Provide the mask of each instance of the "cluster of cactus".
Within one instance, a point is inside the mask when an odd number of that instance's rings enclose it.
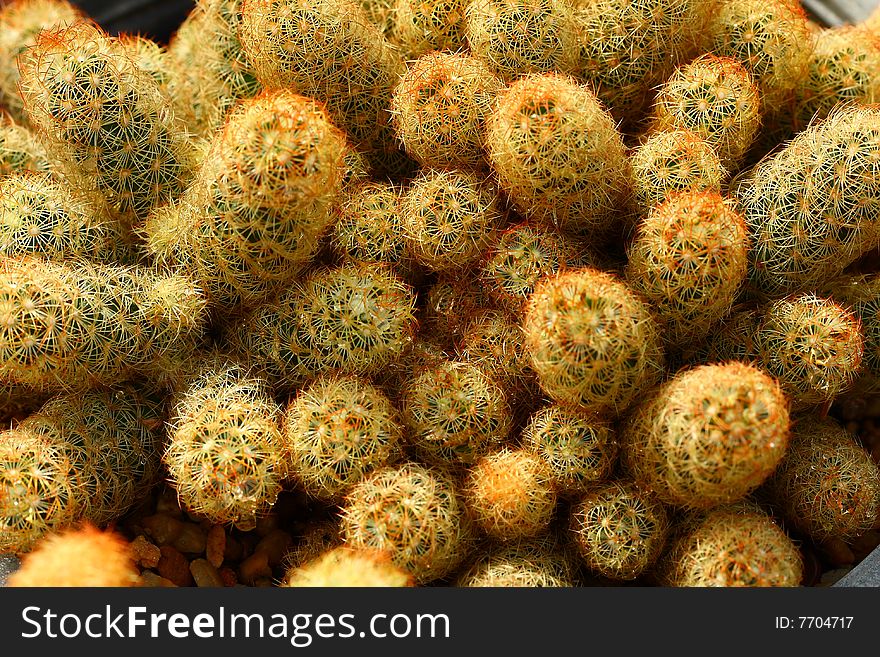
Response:
[[[132,530],[124,516],[162,479],[192,519],[242,533],[266,529],[294,495],[300,543],[273,563],[276,582],[291,586],[572,586],[597,582],[675,585],[798,585],[805,574],[797,541],[818,547],[859,540],[873,529],[880,505],[880,471],[860,442],[832,419],[842,394],[869,398],[880,389],[880,289],[872,252],[880,243],[880,38],[868,25],[811,32],[796,0],[200,0],[167,46],[136,35],[110,36],[64,0],[14,0],[0,9],[0,101],[10,112],[0,120],[0,415],[11,427],[0,434],[0,551],[27,554],[19,581],[133,585],[138,579],[107,525]],[[70,551],[85,550],[107,567],[58,580],[53,569]]]

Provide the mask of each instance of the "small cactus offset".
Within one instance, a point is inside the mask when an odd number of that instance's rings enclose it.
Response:
[[[235,108],[222,132],[217,134],[195,179],[174,208],[167,208],[151,217],[146,227],[149,249],[169,265],[190,265],[213,303],[227,309],[257,303],[290,282],[302,270],[316,251],[319,240],[332,221],[330,207],[341,191],[346,146],[344,135],[330,122],[322,106],[311,99],[284,90],[265,92]]]
[[[460,270],[476,261],[483,253],[501,224],[503,217],[496,190],[490,182],[477,174],[461,172],[425,169],[419,174],[410,187],[403,192],[401,203],[402,221],[410,252],[419,264],[432,271]]]
[[[8,585],[12,587],[129,587],[140,585],[140,576],[128,543],[122,535],[112,531],[101,531],[89,524],[79,528],[65,530],[59,533],[49,535],[24,557],[21,567],[10,577]]]
[[[486,143],[489,160],[502,188],[509,194],[514,206],[528,218],[552,224],[572,233],[603,234],[614,228],[616,215],[627,202],[631,183],[631,169],[621,136],[612,118],[587,86],[581,85],[573,78],[552,73],[544,75],[528,75],[519,79],[500,94],[494,111],[488,119]]]
[[[249,373],[244,367],[218,357],[207,361],[177,397],[173,407],[168,442],[163,459],[182,506],[219,524],[230,524],[244,530],[254,529],[257,518],[268,513],[281,490],[288,473],[288,450],[280,428],[281,408],[270,397],[268,387],[262,379]]]
[[[353,549],[343,546],[329,550],[309,562],[290,569],[284,577],[284,586],[296,588],[309,587],[398,587],[413,586],[414,582],[412,575],[392,562],[390,553],[384,550],[370,549]]]
[[[491,548],[477,558],[457,577],[455,585],[459,587],[495,587],[518,588],[553,587],[572,587],[576,585],[576,569],[570,558],[551,536],[543,535],[537,538],[523,539]]]
[[[506,393],[499,384],[476,365],[459,361],[444,361],[413,374],[403,388],[401,404],[404,422],[409,431],[410,438],[420,455],[427,460],[442,465],[459,464],[470,465],[507,438],[512,424],[511,411]]]
[[[783,460],[766,487],[773,501],[781,510],[787,522],[817,542],[836,538],[847,542],[873,528],[880,509],[880,470],[854,435],[832,419],[807,416],[798,420],[793,427],[791,444]]]
[[[669,76],[675,66],[688,60],[700,51],[707,20],[714,3],[703,0],[573,0],[573,8],[577,45],[576,75],[595,88],[599,97],[617,119],[631,124],[641,119],[643,110],[650,102],[653,90]]]
[[[286,410],[282,430],[291,458],[291,473],[311,495],[324,500],[339,500],[356,484],[374,470],[390,464],[401,455],[403,431],[394,408],[386,396],[371,384],[356,377],[324,375],[320,377],[299,391]]]
[[[151,208],[174,198],[182,192],[190,176],[195,152],[188,139],[183,123],[175,118],[169,98],[150,74],[140,69],[124,43],[109,36],[93,23],[80,22],[66,28],[40,34],[36,46],[26,51],[20,61],[21,89],[29,119],[39,130],[46,148],[72,182],[102,193],[112,208],[129,217],[131,223],[144,218]]]
[[[652,133],[635,151],[632,160],[635,195],[643,212],[662,203],[675,193],[689,191],[720,192],[722,184],[727,177],[727,172],[714,148],[698,134],[690,130],[673,130]]]
[[[460,51],[466,47],[465,24],[465,11],[471,0],[394,0],[390,14],[393,25],[391,29],[395,43],[400,47],[408,59],[414,59],[432,51]]]
[[[481,59],[461,53],[434,52],[423,55],[408,68],[394,89],[390,109],[396,134],[407,153],[425,167],[470,169],[485,168],[484,142],[485,123],[503,86],[502,82]]]
[[[553,484],[561,495],[569,497],[577,495],[610,477],[616,464],[619,450],[618,439],[612,426],[606,421],[571,411],[557,405],[549,405],[538,411],[531,416],[523,431],[522,440],[523,447],[533,452],[549,466]]]
[[[730,310],[746,280],[748,251],[747,233],[744,218],[717,192],[690,191],[676,194],[650,211],[646,219],[639,225],[634,241],[630,246],[626,275],[628,283],[648,300],[659,320],[664,323],[663,337],[669,345],[686,345],[703,339]]]
[[[569,74],[576,68],[576,30],[570,6],[561,0],[472,0],[466,7],[466,37],[472,55],[483,60],[504,82],[510,82],[526,74],[558,71]]]
[[[656,580],[663,586],[684,587],[795,587],[801,584],[804,566],[800,551],[792,540],[765,511],[750,503],[739,503],[719,507],[705,512],[693,512],[673,526],[670,543],[653,573]]]
[[[379,470],[360,483],[351,491],[342,507],[342,532],[346,545],[355,549],[377,549],[389,551],[395,564],[411,573],[417,583],[423,584],[446,576],[467,557],[470,540],[457,490],[451,480],[441,472],[413,463],[407,463],[397,467]]]
[[[788,401],[777,381],[755,367],[735,361],[726,364],[706,365],[682,371],[658,389],[638,406],[621,430],[622,460],[626,469],[635,480],[651,488],[665,504],[690,508],[708,508],[737,501],[758,488],[773,472],[783,457],[789,440],[789,418]]]
[[[46,152],[36,136],[27,128],[17,124],[4,114],[0,119],[0,179],[14,173],[33,172],[50,172],[50,165]]]
[[[523,325],[526,336],[526,347],[541,387],[553,401],[568,408],[610,415],[620,415],[643,390],[660,379],[664,359],[659,330],[645,303],[616,276],[589,267],[561,273],[540,282],[529,300]]]
[[[655,102],[652,127],[654,131],[685,129],[697,133],[714,148],[725,167],[732,169],[736,167],[755,140],[761,125],[762,109],[760,93],[747,69],[735,59],[706,54],[677,69],[667,81],[658,94]]]
[[[822,294],[853,312],[860,321],[864,340],[864,347],[862,363],[862,373],[855,387],[859,391],[866,392],[880,389],[880,276],[875,274],[863,275],[845,276],[830,282],[823,289]]]
[[[26,123],[28,119],[19,90],[20,73],[18,67],[18,56],[35,44],[38,34],[43,30],[63,28],[82,19],[83,15],[80,9],[66,0],[13,0],[5,4],[0,11],[0,104],[6,108],[17,122]]]
[[[669,527],[669,518],[666,510],[653,493],[629,481],[621,480],[593,487],[580,497],[573,508],[570,523],[570,530],[578,552],[590,569],[605,577],[617,580],[633,580],[653,566],[663,550]]]
[[[750,286],[758,296],[777,297],[800,291],[808,292],[840,274],[847,265],[875,246],[880,234],[880,107],[845,107],[833,113],[827,120],[807,128],[777,153],[760,163],[736,188],[736,196],[748,228],[751,248],[749,254]]]
[[[441,274],[436,281],[429,287],[424,295],[424,306],[422,314],[420,335],[443,348],[452,349],[463,334],[471,317],[479,310],[492,307],[486,290],[475,277],[461,275],[455,272],[451,272],[445,275]]]
[[[782,298],[766,307],[754,338],[758,362],[777,379],[790,397],[794,409],[802,409],[819,404],[828,403],[851,386],[860,373],[864,346],[861,324],[857,316],[833,301],[810,294]]]

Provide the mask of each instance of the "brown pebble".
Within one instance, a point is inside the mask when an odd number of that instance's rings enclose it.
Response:
[[[264,537],[254,548],[255,553],[262,552],[267,555],[269,565],[273,567],[281,563],[285,556],[289,551],[293,541],[292,537],[286,532],[277,528]]]
[[[234,537],[227,534],[226,537],[224,551],[223,555],[225,560],[234,562],[240,560],[244,554],[243,544]]]
[[[264,552],[255,552],[240,564],[238,573],[240,581],[245,583],[252,584],[258,579],[272,576],[272,569],[269,565],[268,560],[268,555]]]
[[[178,551],[173,547],[169,545],[165,545],[160,548],[161,552],[161,557],[157,569],[160,575],[170,580],[177,586],[190,586],[194,583],[187,559]]]
[[[843,567],[823,573],[817,587],[830,587],[849,573],[853,569],[850,567]]]
[[[205,553],[207,559],[215,568],[219,568],[223,563],[227,540],[224,528],[220,525],[213,525],[207,532]]]
[[[238,579],[234,569],[227,567],[219,569],[218,573],[221,579],[226,587],[232,587],[238,585]]]
[[[806,545],[801,545],[801,552],[803,567],[803,574],[801,583],[803,586],[810,587],[814,586],[819,582],[823,568],[820,560],[813,549]]]
[[[256,533],[261,537],[267,536],[270,533],[279,527],[279,519],[276,513],[271,513],[256,519]]]
[[[260,578],[255,580],[253,584],[254,587],[261,587],[265,588],[274,586],[272,579],[268,578]]]
[[[143,519],[142,524],[146,533],[160,546],[172,544],[180,535],[184,527],[183,523],[179,520],[165,513],[158,513]]]
[[[150,570],[146,570],[141,573],[141,585],[145,587],[177,587],[172,581],[161,576]]]
[[[182,523],[182,528],[181,532],[173,542],[172,545],[182,553],[195,554],[203,554],[206,548],[206,536],[203,530],[197,524],[187,523]]]
[[[876,530],[870,530],[854,540],[850,546],[854,554],[856,563],[860,562],[872,552],[876,548],[880,545],[880,531]]]
[[[190,570],[197,587],[223,587],[224,583],[214,566],[205,559],[196,559],[190,563]]]
[[[838,538],[831,538],[821,544],[820,550],[832,566],[839,568],[852,565],[856,559],[853,552],[847,544],[842,540]]]
[[[178,502],[176,492],[172,489],[165,489],[159,496],[156,505],[156,509],[157,513],[163,513],[178,519],[183,519],[183,513]]]
[[[138,535],[130,545],[130,550],[134,559],[136,564],[146,568],[153,568],[157,566],[161,556],[160,549],[155,545],[147,540],[143,535]]]

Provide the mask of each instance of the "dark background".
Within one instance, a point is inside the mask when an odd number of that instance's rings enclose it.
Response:
[[[195,4],[190,0],[80,0],[74,2],[105,29],[114,34],[122,32],[134,33],[149,37],[165,44]]]

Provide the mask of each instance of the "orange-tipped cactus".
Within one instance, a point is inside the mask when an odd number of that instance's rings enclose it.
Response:
[[[130,587],[140,585],[140,576],[127,542],[121,535],[111,531],[101,531],[90,525],[46,536],[34,549],[24,557],[21,566],[9,579],[8,586],[13,587]]]
[[[467,557],[469,537],[467,528],[463,521],[463,508],[454,485],[448,477],[440,472],[409,462],[398,467],[379,470],[355,487],[342,507],[342,531],[346,545],[355,549],[378,549],[390,552],[394,563],[411,573],[418,583],[426,583],[446,576]]]
[[[664,322],[663,338],[671,345],[691,344],[704,338],[730,310],[746,280],[748,259],[747,231],[743,217],[717,192],[690,191],[677,194],[653,209],[639,226],[634,240],[629,247],[629,260],[626,271],[627,282],[648,300],[660,321]]]
[[[526,539],[499,546],[481,555],[457,577],[455,585],[459,587],[495,587],[518,588],[552,587],[556,588],[576,586],[576,569],[570,558],[552,537],[545,535],[535,539]]]
[[[30,130],[23,126],[17,124],[4,115],[0,117],[0,178],[16,173],[31,172],[47,172],[51,169],[47,154],[37,138]]]
[[[346,547],[337,547],[326,552],[307,563],[290,569],[285,575],[284,586],[297,588],[306,587],[398,587],[413,586],[414,582],[411,574],[393,563],[390,553],[382,550],[366,549],[353,549]]]
[[[672,505],[693,508],[708,508],[737,501],[758,488],[773,472],[783,457],[789,440],[789,418],[788,401],[778,383],[756,367],[736,362],[720,365],[705,365],[680,372],[641,403],[621,430],[622,460],[633,478],[654,490],[662,502]]]
[[[465,11],[471,0],[393,0],[393,8],[390,13],[392,25],[390,31],[396,44],[400,46],[407,58],[416,58],[432,51],[461,51],[466,45],[465,28],[466,30]]]
[[[572,78],[553,73],[544,75],[527,75],[517,80],[499,95],[497,104],[487,123],[486,146],[490,163],[497,175],[501,186],[509,195],[516,208],[528,218],[552,224],[573,233],[606,233],[614,227],[616,215],[627,201],[631,185],[631,169],[621,136],[612,118],[587,86],[580,85]]]
[[[663,365],[663,352],[658,328],[645,303],[614,275],[588,267],[558,274],[539,283],[529,301],[523,325],[526,336],[526,346],[541,387],[555,402],[573,409],[615,415],[622,413],[644,389],[659,380]]]

